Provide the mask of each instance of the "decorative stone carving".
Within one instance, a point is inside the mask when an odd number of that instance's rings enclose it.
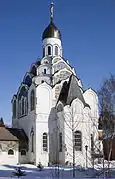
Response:
[[[18,150],[18,143],[14,141],[2,141],[1,144],[2,142],[1,146],[2,144],[2,150],[3,152],[7,152],[9,149]]]

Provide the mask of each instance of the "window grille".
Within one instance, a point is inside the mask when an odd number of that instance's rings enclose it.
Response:
[[[47,151],[47,133],[43,133],[43,151]]]
[[[74,131],[74,146],[76,151],[82,151],[82,135],[80,131],[76,131],[75,133]]]

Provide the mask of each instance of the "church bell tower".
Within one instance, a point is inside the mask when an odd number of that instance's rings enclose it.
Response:
[[[49,56],[47,57],[61,56],[62,58],[62,51],[61,38],[61,34],[59,30],[55,25],[53,21],[54,21],[54,5],[55,4],[51,3],[50,8],[50,23],[46,29],[44,31],[42,36],[43,48],[43,57]]]

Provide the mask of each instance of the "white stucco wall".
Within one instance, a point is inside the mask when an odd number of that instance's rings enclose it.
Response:
[[[49,147],[48,148],[48,151],[43,151],[43,133],[47,133],[48,139],[48,146],[49,146],[49,135],[48,123],[51,110],[52,106],[52,88],[46,83],[42,83],[44,84],[39,85],[36,90],[36,96],[37,100],[36,111],[37,118],[36,119],[36,163],[37,165],[40,161],[43,165],[47,166],[49,161]]]
[[[19,160],[18,151],[18,142],[12,141],[0,141],[0,143],[2,147],[2,149],[0,149],[0,164],[12,164],[13,165],[18,164]],[[13,150],[14,154],[15,155],[8,155],[8,150],[11,150],[9,149]]]
[[[95,149],[97,150],[99,141],[98,140],[98,121],[99,117],[98,110],[98,97],[96,93],[90,88],[88,90],[87,89],[83,95],[86,102],[87,103],[90,105],[91,109],[90,118],[91,118],[92,126],[91,130],[93,135],[95,145]]]
[[[62,51],[61,40],[56,38],[47,38],[43,40],[43,47],[45,47],[45,56],[49,55],[48,54],[48,48],[47,50],[48,45],[51,45],[51,56],[55,56],[55,46],[58,46],[59,48],[58,56],[62,56]]]
[[[44,75],[49,74],[50,76],[51,72],[51,65],[49,64],[45,64],[45,63],[41,65],[38,67],[38,75],[42,75],[40,74]],[[44,69],[46,69],[46,74],[44,74]]]
[[[19,157],[19,163],[21,164],[25,164],[29,162],[28,159],[28,152],[26,150],[26,155],[21,155],[21,152],[18,153]]]
[[[79,99],[75,99],[72,103],[71,106],[65,106],[64,108],[65,124],[65,138],[66,150],[67,148],[65,155],[65,162],[73,163],[73,151],[72,134],[72,117],[73,119],[73,125],[74,131],[79,130],[77,131],[81,131],[82,135],[82,150],[80,151],[75,151],[75,161],[76,165],[80,165],[85,167],[86,163],[86,154],[85,145],[88,145],[88,154],[87,152],[88,158],[88,166],[91,166],[91,140],[90,136],[91,132],[90,131],[91,127],[91,123],[89,114],[89,109],[84,109],[84,105],[83,104]]]
[[[34,80],[36,85],[40,85],[43,81],[49,83],[47,84],[51,84],[51,81],[50,76],[38,76],[40,77],[36,77]]]

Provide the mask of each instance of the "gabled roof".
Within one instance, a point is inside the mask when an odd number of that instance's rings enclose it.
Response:
[[[6,128],[8,131],[20,141],[24,141],[27,142],[28,140],[28,139],[23,129],[13,128]]]
[[[5,126],[1,126],[0,129],[0,140],[3,141],[16,141],[23,142],[27,143],[28,141],[28,139],[25,133],[22,129],[12,128],[6,128]]]
[[[58,101],[60,101],[65,105],[70,105],[74,99],[79,98],[77,99],[81,100],[84,105],[85,108],[85,106],[90,107],[85,101],[80,88],[77,81],[76,77],[72,74],[69,79],[69,82],[64,82],[62,89],[60,93]]]
[[[18,141],[18,138],[11,133],[7,128],[4,127],[6,126],[1,126],[0,129],[0,141]]]

